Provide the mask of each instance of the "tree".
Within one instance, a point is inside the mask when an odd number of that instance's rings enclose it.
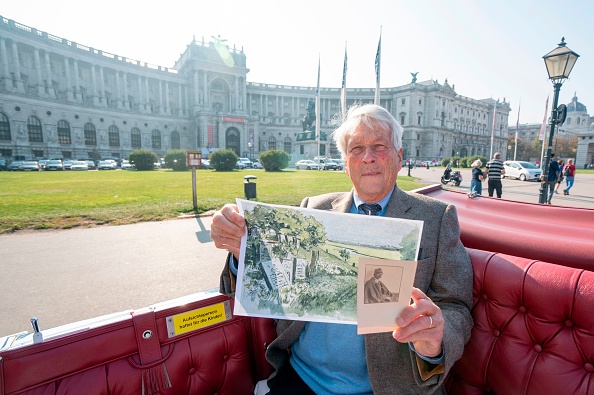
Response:
[[[347,262],[350,258],[350,252],[346,249],[341,249],[339,252],[339,254],[344,261]]]
[[[129,156],[129,161],[135,166],[137,170],[154,170],[154,163],[159,162],[159,157],[152,151],[139,149],[131,152]]]

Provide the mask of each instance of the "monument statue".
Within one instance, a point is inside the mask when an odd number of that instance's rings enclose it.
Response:
[[[420,72],[412,72],[409,74],[411,74],[413,78],[412,79],[411,83],[416,83],[417,79],[417,74]]]
[[[302,123],[303,131],[311,131],[313,126],[315,125],[316,116],[315,111],[315,101],[313,100],[309,100],[307,106],[307,110],[306,114],[303,118]]]

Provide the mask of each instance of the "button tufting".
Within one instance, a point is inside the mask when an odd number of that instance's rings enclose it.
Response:
[[[481,296],[482,300],[487,300],[488,298],[486,294],[482,294]]]
[[[498,329],[494,329],[493,331],[493,335],[496,337],[500,336],[500,331]]]
[[[196,373],[196,369],[193,367],[189,369],[188,374],[191,375],[195,374]]]
[[[520,306],[519,308],[519,312],[522,313],[526,313],[527,310],[524,306]]]
[[[539,344],[535,344],[534,347],[534,351],[539,353],[543,350],[541,345]]]
[[[584,366],[584,369],[589,373],[593,373],[594,371],[594,365],[590,363],[586,363]]]
[[[566,320],[565,322],[565,326],[570,328],[574,326],[574,325],[573,321],[569,320]]]
[[[226,355],[224,355],[223,359],[224,361],[228,361],[230,357],[229,356],[227,353]]]

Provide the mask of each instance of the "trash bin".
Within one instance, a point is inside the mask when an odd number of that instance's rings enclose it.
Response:
[[[257,179],[257,177],[252,175],[247,175],[245,176],[244,177],[244,190],[245,198],[248,199],[255,199],[256,197],[256,184],[255,182],[251,182],[249,181]]]

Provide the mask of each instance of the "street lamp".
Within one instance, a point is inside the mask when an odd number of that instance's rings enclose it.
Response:
[[[561,41],[554,50],[543,56],[549,77],[553,84],[554,88],[554,97],[552,107],[551,116],[550,131],[544,163],[539,198],[539,203],[544,204],[547,202],[548,177],[549,165],[555,128],[556,124],[562,124],[565,119],[566,109],[564,105],[557,107],[560,88],[563,83],[569,76],[579,56],[579,55],[567,47],[563,37]]]

